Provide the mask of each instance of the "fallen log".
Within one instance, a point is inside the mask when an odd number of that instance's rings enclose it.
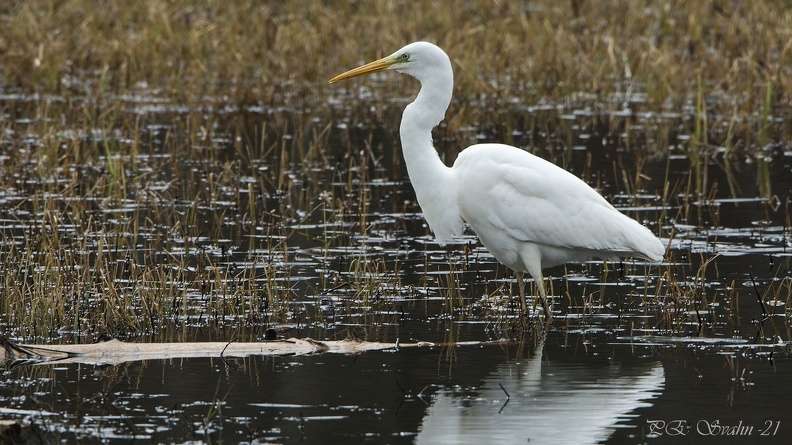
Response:
[[[213,358],[257,356],[295,356],[327,353],[354,354],[377,350],[397,350],[401,348],[433,346],[428,342],[406,343],[383,343],[352,340],[330,341],[316,341],[309,338],[253,342],[195,342],[173,343],[133,343],[114,340],[91,344],[57,345],[39,345],[17,344],[0,335],[0,361],[15,366],[26,364],[54,364],[77,363],[100,365],[113,365],[134,361],[182,358]]]

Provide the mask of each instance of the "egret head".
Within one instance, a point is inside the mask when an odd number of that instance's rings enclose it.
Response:
[[[435,45],[427,42],[415,42],[409,44],[392,54],[388,56],[343,73],[330,79],[330,84],[346,79],[387,70],[391,70],[411,75],[421,80],[424,72],[450,70],[450,61],[444,51]]]

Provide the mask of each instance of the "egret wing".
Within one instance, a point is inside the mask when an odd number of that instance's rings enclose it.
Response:
[[[649,231],[635,221],[623,215],[594,190],[578,178],[560,167],[517,148],[498,144],[483,144],[468,148],[460,154],[454,169],[459,168],[460,198],[465,215],[471,225],[501,230],[517,240],[557,247],[629,253],[636,250],[629,240],[629,234],[636,230]]]

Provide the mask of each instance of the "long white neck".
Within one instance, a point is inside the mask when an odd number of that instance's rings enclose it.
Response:
[[[426,72],[412,73],[421,83],[422,87],[414,102],[404,109],[400,130],[403,154],[410,179],[417,196],[418,202],[431,229],[439,242],[443,243],[462,233],[463,223],[459,211],[453,172],[440,159],[432,143],[432,129],[442,121],[451,99],[453,87],[453,75],[449,61],[446,66],[441,66]]]

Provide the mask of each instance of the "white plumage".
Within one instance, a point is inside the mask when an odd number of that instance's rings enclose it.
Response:
[[[518,148],[501,144],[477,144],[463,150],[450,168],[443,164],[432,144],[431,130],[443,119],[452,96],[453,76],[450,60],[444,51],[431,43],[417,42],[408,45],[391,55],[336,76],[330,82],[384,70],[393,70],[414,76],[423,85],[414,102],[405,107],[400,128],[402,148],[409,176],[425,218],[438,241],[444,243],[462,234],[465,222],[472,228],[487,249],[501,262],[516,272],[520,291],[522,309],[526,310],[522,272],[529,272],[536,281],[546,316],[550,316],[543,282],[542,269],[574,261],[585,261],[594,258],[614,260],[624,257],[638,257],[652,261],[663,260],[665,246],[650,230],[618,211],[591,187],[564,169]]]

